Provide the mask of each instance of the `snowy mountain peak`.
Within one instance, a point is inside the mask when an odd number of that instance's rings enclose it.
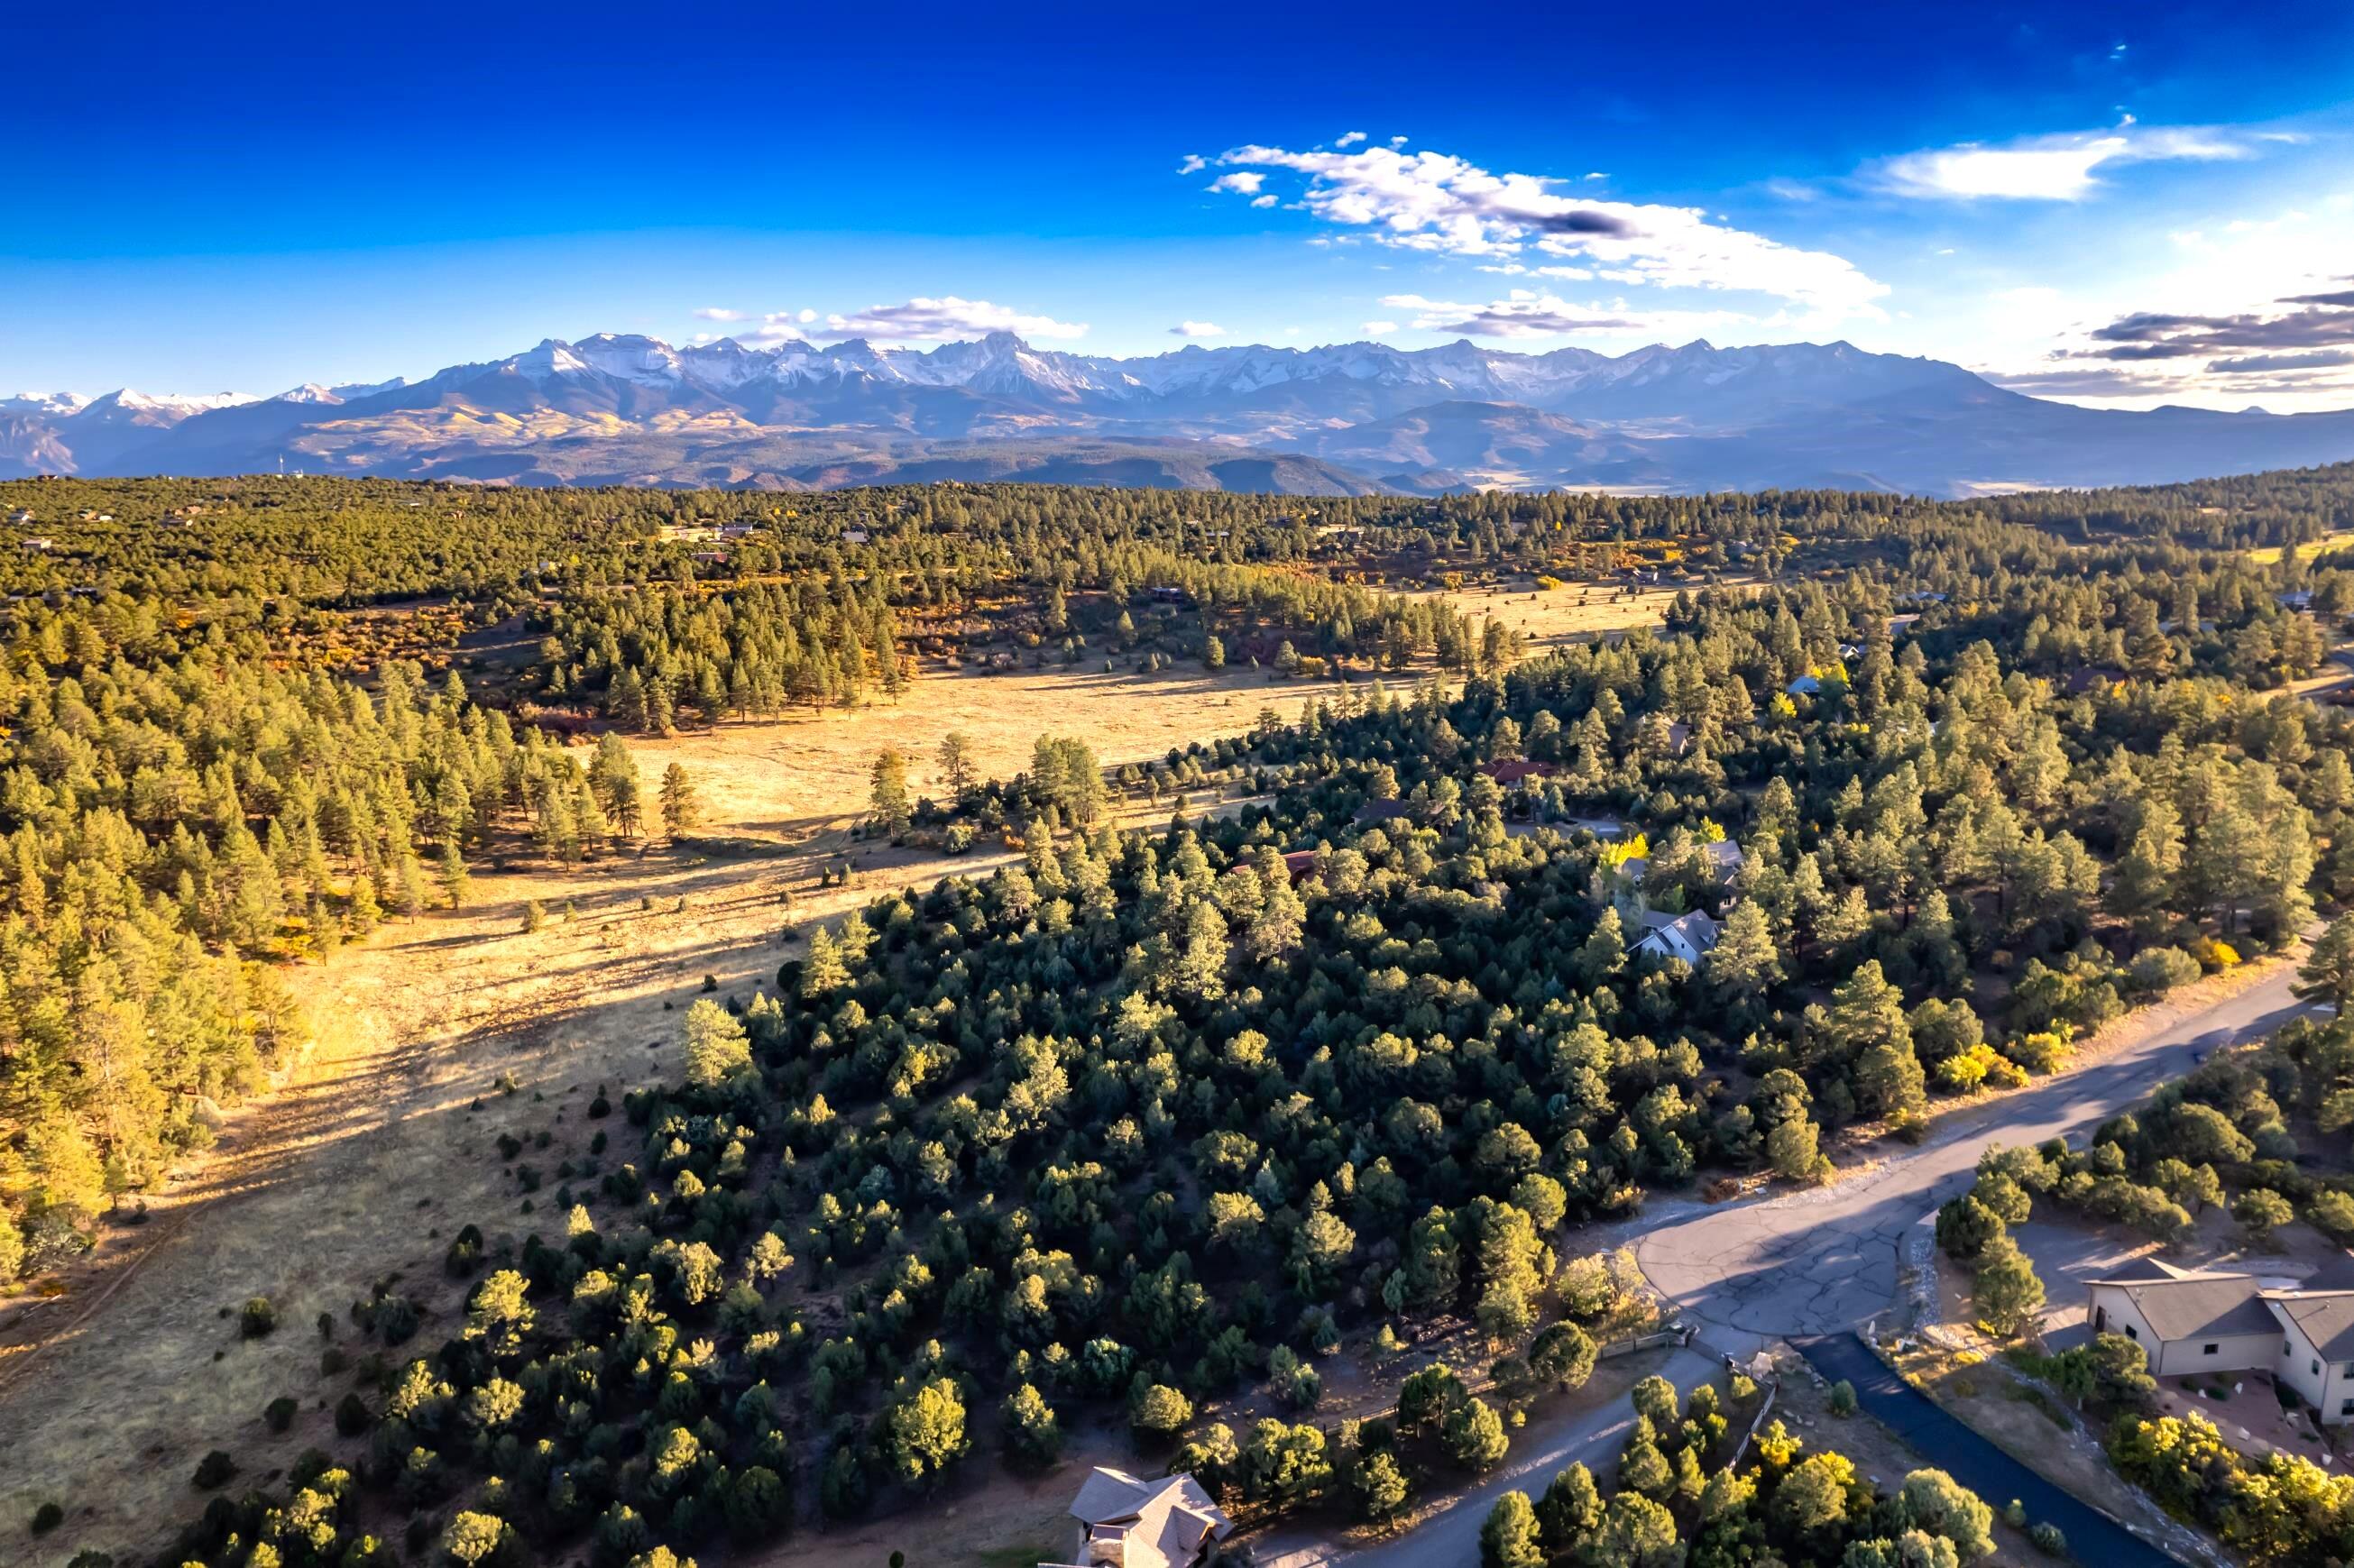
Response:
[[[129,388],[121,388],[91,399],[77,411],[74,418],[86,418],[112,415],[137,416],[176,421],[201,413],[260,400],[251,395],[226,392],[209,395],[146,394]]]

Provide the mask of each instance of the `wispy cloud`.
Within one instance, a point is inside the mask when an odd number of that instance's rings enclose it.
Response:
[[[1370,334],[1380,335],[1394,333],[1398,330],[1398,323],[1392,321],[1376,320],[1362,323],[1362,330]]]
[[[718,323],[733,323],[748,319],[746,312],[718,307],[704,307],[694,312],[694,315],[698,319]]]
[[[1931,199],[1967,200],[1990,199],[2081,202],[2103,187],[2099,172],[2132,164],[2165,161],[2216,161],[2253,156],[2249,141],[2228,132],[2196,128],[2141,127],[2128,121],[2115,129],[2038,137],[1999,144],[1970,143],[1902,155],[1869,168],[1866,179],[1899,195]]]
[[[1563,193],[1559,178],[1512,173],[1496,174],[1452,155],[1388,147],[1305,151],[1254,144],[1229,149],[1214,162],[1242,174],[1291,173],[1305,176],[1299,206],[1324,222],[1365,232],[1387,246],[1465,257],[1510,260],[1529,252],[1592,263],[1605,279],[1628,285],[1754,291],[1794,302],[1830,316],[1875,313],[1885,287],[1838,255],[1796,248],[1709,218],[1703,209],[1596,199]],[[1257,193],[1257,185],[1225,185],[1229,174],[1214,188]]]
[[[804,335],[803,329],[817,322],[818,314],[814,310],[804,308],[798,311],[784,311],[767,313],[760,318],[759,324],[750,332],[739,335],[756,344],[771,344],[801,339]]]
[[[1344,149],[1367,141],[1367,133],[1361,131],[1351,131],[1336,138],[1334,144],[1337,148]]]
[[[937,298],[917,297],[898,304],[876,304],[849,314],[828,314],[826,336],[861,337],[890,342],[937,342],[974,338],[1002,330],[1029,338],[1076,339],[1088,332],[1087,323],[1063,322],[1043,314],[1028,313],[986,301],[968,300],[952,295]]]
[[[2354,294],[2327,293],[2292,296],[2278,302],[2298,308],[2281,312],[2227,314],[2185,314],[2143,312],[2125,315],[2088,333],[2091,345],[2073,352],[2073,357],[2128,361],[2205,358],[2235,351],[2292,351],[2354,347]],[[2270,363],[2257,368],[2276,369],[2284,366]],[[2210,368],[2229,367],[2220,360]]]
[[[1245,171],[1223,174],[1214,179],[1208,189],[1218,192],[1256,196],[1261,191],[1266,176],[1264,173]]]
[[[1169,329],[1172,334],[1192,339],[1223,336],[1227,334],[1226,329],[1214,323],[1186,320]]]
[[[1608,306],[1575,304],[1552,294],[1515,289],[1505,299],[1479,304],[1437,301],[1413,294],[1386,296],[1381,302],[1385,306],[1415,313],[1412,324],[1416,331],[1508,339],[1586,334],[1672,334],[1699,332],[1746,320],[1735,313],[1629,309],[1622,301]]]

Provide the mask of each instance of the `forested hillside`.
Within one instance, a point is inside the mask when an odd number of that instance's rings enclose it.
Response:
[[[971,785],[931,810],[1013,831],[1021,863],[875,900],[783,964],[772,991],[695,1003],[659,1090],[636,1094],[556,1176],[557,1221],[498,1252],[486,1213],[450,1254],[473,1287],[463,1329],[432,1346],[397,1282],[354,1308],[366,1354],[321,1372],[344,1443],[270,1499],[217,1499],[171,1562],[384,1562],[378,1530],[415,1555],[465,1520],[467,1562],[524,1548],[622,1563],[762,1538],[797,1514],[855,1515],[920,1494],[978,1447],[1034,1463],[1068,1424],[1115,1414],[1244,1506],[1386,1509],[1501,1456],[1512,1402],[1584,1376],[1628,1293],[1570,1228],[1710,1175],[1820,1177],[1828,1132],[1919,1129],[1935,1100],[2048,1073],[2120,1010],[2282,941],[2354,893],[2345,715],[2282,687],[2316,673],[2354,599],[2354,576],[2331,556],[2254,557],[2343,526],[2354,481],[2333,472],[2157,492],[1930,505],[1850,496],[1291,501],[1013,488],[858,493],[785,508],[743,496],[466,492],[352,482],[0,485],[48,543],[15,555],[1,709],[0,1264],[48,1266],[204,1134],[203,1102],[247,1092],[300,1038],[271,970],[466,890],[468,857],[595,856],[643,826],[622,733],[757,721],[783,704],[879,701],[984,643],[1045,657],[1265,658],[1270,687],[1310,657],[1352,678],[1343,699],[1172,754],[1164,768],[1239,769],[1264,788],[1235,815],[1119,832],[1085,736],[1045,737],[1029,775]],[[1317,1361],[1348,1331],[1406,1330],[1470,1321],[1493,1364],[1428,1383],[1420,1418],[1327,1440]],[[1614,592],[1632,571],[1685,587],[1662,629],[1539,653],[1415,590],[1483,574],[1530,592]],[[1288,1413],[1240,1435],[1193,1421],[1196,1406],[1261,1387]],[[438,669],[476,632],[527,646],[471,689]],[[1862,1500],[1810,1540],[1892,1539],[1917,1522]]]

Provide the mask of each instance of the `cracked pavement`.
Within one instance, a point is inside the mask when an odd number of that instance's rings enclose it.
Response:
[[[1650,1283],[1701,1325],[1709,1345],[1744,1357],[1776,1339],[1846,1331],[1890,1308],[1897,1296],[1903,1234],[1926,1213],[1970,1184],[1977,1160],[1989,1143],[2032,1144],[2055,1137],[2077,1138],[2193,1065],[2197,1055],[2267,1033],[2306,1009],[2289,992],[2295,970],[2285,965],[2277,974],[2152,1032],[2101,1059],[1965,1110],[1920,1150],[1899,1150],[1879,1168],[1826,1187],[1664,1219],[1633,1245]]]

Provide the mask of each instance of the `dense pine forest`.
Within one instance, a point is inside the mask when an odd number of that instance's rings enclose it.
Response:
[[[465,1319],[441,1338],[396,1285],[355,1306],[320,1383],[343,1441],[265,1492],[218,1495],[164,1562],[235,1568],[429,1561],[659,1564],[918,1499],[962,1464],[1044,1462],[1075,1424],[1110,1416],[1246,1513],[1319,1506],[1377,1520],[1507,1453],[1508,1410],[1590,1375],[1596,1340],[1640,1321],[1640,1293],[1575,1229],[1712,1177],[1820,1178],[1832,1134],[1917,1134],[1938,1100],[2046,1075],[2120,1012],[2283,942],[2354,897],[2347,715],[2285,688],[2318,672],[2354,606],[2354,570],[2315,543],[2354,525],[2354,470],[1938,504],[1875,495],[1301,500],[1016,486],[770,493],[489,491],[325,480],[13,483],[0,776],[0,1280],[63,1261],[302,1042],[284,969],[464,893],[470,860],[594,857],[646,830],[624,736],[758,719],[790,706],[885,702],[953,659],[1160,657],[1265,668],[1271,698],[1307,661],[1348,678],[1345,696],[1164,759],[1253,778],[1260,797],[1234,815],[1116,831],[1084,736],[1045,741],[1030,774],[970,786],[933,810],[1019,835],[1021,863],[875,900],[815,937],[761,994],[702,1000],[684,1018],[666,1086],[611,1102],[535,1234],[484,1214],[450,1250]],[[1784,1433],[1724,1470],[1740,1411],[1659,1409],[1606,1501],[1585,1477],[1504,1524],[1516,1562],[1959,1562],[1985,1552],[1985,1508],[1933,1475],[1883,1494]],[[1609,593],[1638,578],[1683,589],[1660,629],[1533,652],[1421,592],[1469,580]],[[1347,1333],[1406,1334],[1468,1322],[1482,1359],[1423,1378],[1392,1418],[1324,1429],[1318,1361]],[[470,683],[447,667],[472,637],[519,643],[526,656]],[[1258,1388],[1285,1412],[1237,1434],[1196,1409]],[[2110,1140],[2137,1175],[2158,1150],[2129,1130]]]

